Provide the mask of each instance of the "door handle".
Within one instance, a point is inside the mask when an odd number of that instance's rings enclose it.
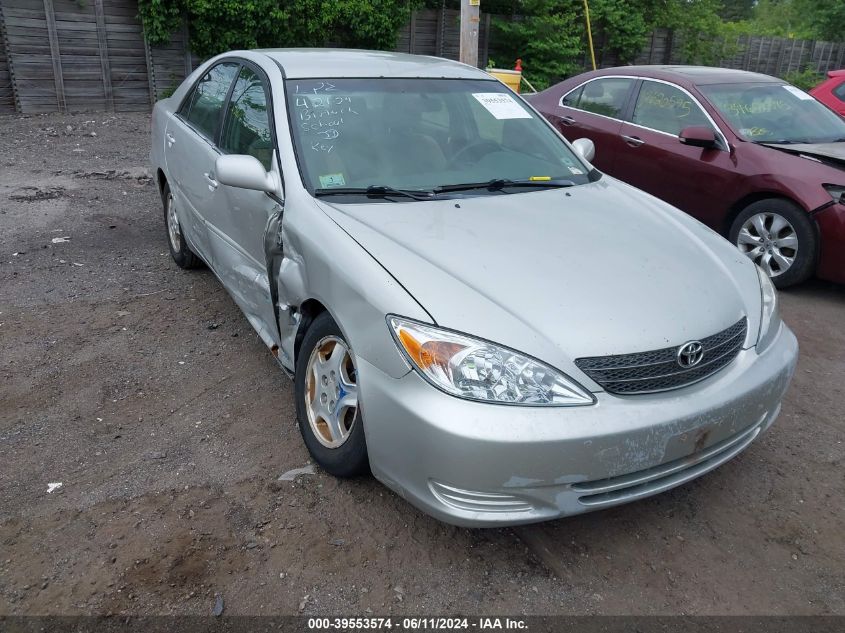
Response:
[[[218,187],[219,183],[214,177],[213,172],[206,172],[204,175],[207,181],[209,190],[214,191]]]
[[[621,135],[624,141],[629,145],[633,147],[638,147],[644,144],[645,142],[644,140],[636,136]]]
[[[166,138],[168,146],[169,147],[170,147],[174,144],[176,140],[174,136],[169,132],[166,132]]]
[[[577,122],[576,121],[573,117],[569,116],[562,116],[564,117],[560,117],[561,122],[566,125],[573,125]]]

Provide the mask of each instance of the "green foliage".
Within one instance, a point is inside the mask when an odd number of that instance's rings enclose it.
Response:
[[[721,14],[723,7],[721,0],[589,0],[591,24],[596,42],[600,42],[604,49],[596,51],[597,55],[615,56],[621,64],[634,62],[645,46],[653,29],[660,27],[672,29],[681,47],[681,58],[686,63],[713,63],[734,53],[736,37],[728,37]],[[522,58],[526,76],[540,87],[581,71],[589,54],[587,41],[583,0],[512,0],[512,15],[521,16],[508,19],[500,18],[494,20],[495,31],[493,38],[497,57]]]
[[[600,31],[604,36],[604,43],[611,53],[618,57],[620,63],[631,63],[643,49],[653,28],[648,22],[646,13],[633,7],[636,3],[629,0],[592,0],[590,7],[591,24],[596,31]]]
[[[832,41],[842,41],[845,37],[845,3],[841,0],[759,0],[755,6],[750,22],[753,32],[758,35],[777,36],[805,39],[816,39]]]
[[[681,44],[681,59],[682,63],[701,64],[714,64],[719,58],[724,56],[722,32],[723,23],[719,13],[722,8],[722,0],[677,0],[673,2],[667,2],[657,16],[658,21],[668,28],[673,29],[675,37]]]
[[[802,71],[793,71],[785,75],[784,79],[788,82],[806,91],[809,91],[823,81],[824,75],[812,69],[808,68]]]
[[[408,20],[410,10],[416,6],[416,1],[392,0],[245,0],[139,0],[139,12],[147,38],[153,45],[168,42],[172,33],[180,29],[183,14],[188,19],[192,50],[201,57],[208,57],[227,50],[264,47],[315,46],[331,45],[377,49],[388,49],[394,47],[399,28]]]
[[[728,22],[738,22],[748,20],[752,17],[756,0],[725,0],[725,1],[719,13],[722,19]]]
[[[181,24],[180,17],[183,9],[180,2],[176,2],[169,0],[139,0],[139,15],[147,39],[152,45],[163,44],[169,41],[172,32],[178,30]]]
[[[521,16],[514,19],[494,18],[493,24],[495,32],[497,55],[506,59],[523,59],[523,74],[540,91],[555,82],[582,69],[584,50],[582,42],[583,22],[578,22],[580,16],[572,11],[573,2],[569,0],[523,0],[518,7]]]

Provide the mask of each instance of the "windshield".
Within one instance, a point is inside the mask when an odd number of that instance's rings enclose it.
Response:
[[[494,80],[414,79],[326,79],[286,80],[286,87],[296,151],[306,186],[312,193],[334,188],[355,189],[373,187],[430,192],[439,187],[469,183],[525,181],[540,186],[548,180],[573,185],[589,182],[588,166],[581,162],[547,124],[512,96],[505,86]],[[505,187],[463,190],[460,195],[482,195],[502,192]]]
[[[845,140],[845,121],[806,93],[790,85],[767,83],[762,84],[744,83],[738,84],[704,85],[699,87],[739,135],[749,141],[769,143],[821,143]]]

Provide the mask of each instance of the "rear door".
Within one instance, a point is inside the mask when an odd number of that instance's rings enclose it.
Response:
[[[596,146],[596,156],[593,164],[601,170],[614,175],[614,161],[617,153],[625,148],[620,136],[622,122],[636,79],[628,77],[601,77],[591,80],[562,96],[553,112],[549,112],[549,119],[570,142],[580,138],[590,138]]]
[[[217,275],[268,346],[276,343],[277,334],[268,276],[265,252],[265,232],[270,218],[281,211],[279,202],[265,192],[245,189],[220,184],[209,207],[206,217],[208,234]],[[279,170],[275,154],[276,139],[271,123],[273,119],[269,83],[260,68],[245,61],[240,69],[226,106],[218,145],[220,153],[254,156],[268,171]]]
[[[613,175],[689,213],[712,227],[719,226],[728,204],[727,199],[739,178],[733,159],[724,137],[691,94],[682,88],[666,82],[643,79],[628,121],[622,124],[619,134],[625,148],[616,158]],[[719,139],[720,148],[705,149],[682,144],[679,139],[681,129],[691,126],[701,126],[713,129]]]
[[[214,66],[199,80],[175,114],[168,122],[165,134],[165,161],[171,180],[170,184],[176,201],[180,224],[190,244],[206,262],[213,265],[213,259],[205,223],[217,188],[217,183],[213,176],[215,160],[219,154],[215,144],[223,114],[223,106],[239,67],[237,62],[224,62]]]

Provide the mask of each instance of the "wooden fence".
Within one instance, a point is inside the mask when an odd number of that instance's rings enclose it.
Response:
[[[175,33],[170,44],[164,47],[148,47],[137,16],[137,0],[0,0],[0,112],[31,113],[57,111],[101,110],[116,111],[147,110],[162,93],[177,86],[197,61],[187,52],[185,32]]]
[[[445,8],[439,9],[426,9],[412,12],[410,21],[400,30],[397,41],[396,51],[425,55],[431,55],[455,60],[459,59],[460,35],[460,11]],[[491,31],[491,15],[482,13],[480,17],[479,32],[479,67],[486,67],[488,62]]]
[[[719,60],[717,66],[744,70],[782,77],[791,72],[809,70],[821,73],[845,67],[845,42],[838,43],[812,40],[798,40],[778,37],[740,36],[734,41],[722,41],[723,48],[735,51],[731,56]],[[668,29],[654,29],[646,46],[633,63],[638,64],[678,64],[685,63],[683,55],[684,43],[680,36]],[[597,65],[603,68],[621,65],[618,59],[607,52],[602,34],[598,34],[596,41]]]
[[[0,112],[34,113],[56,111],[105,110],[111,111],[148,110],[155,101],[174,89],[200,61],[189,52],[187,25],[173,35],[168,45],[152,47],[146,43],[138,17],[137,0],[0,0]],[[771,37],[742,36],[729,46],[736,54],[720,61],[719,66],[755,71],[782,77],[791,71],[811,69],[820,72],[845,67],[845,44]],[[443,8],[416,11],[399,33],[396,50],[457,59],[459,54],[459,11]],[[635,64],[682,64],[683,41],[669,29],[656,29]],[[482,14],[479,37],[479,66],[486,66],[495,36],[490,14]],[[603,67],[619,65],[619,61],[609,54],[600,32],[597,36],[597,62]],[[513,60],[502,61],[507,68]]]

